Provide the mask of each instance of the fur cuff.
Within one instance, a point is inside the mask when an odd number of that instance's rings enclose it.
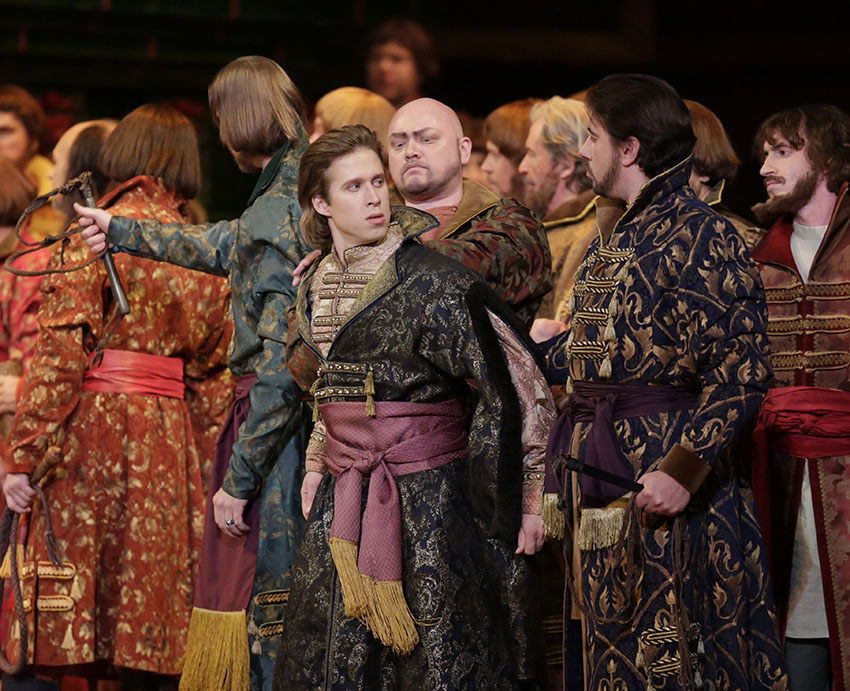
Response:
[[[702,483],[711,471],[711,466],[705,462],[697,455],[680,444],[676,444],[660,462],[658,470],[666,473],[686,488],[692,495],[697,492]]]

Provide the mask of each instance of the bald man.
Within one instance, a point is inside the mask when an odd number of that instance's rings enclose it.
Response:
[[[98,163],[101,149],[103,144],[118,122],[110,119],[97,119],[74,124],[61,136],[54,147],[52,155],[54,162],[51,178],[51,183],[54,188],[59,188],[69,180],[86,171],[92,172],[92,181],[96,198],[104,193],[107,180],[101,171]],[[80,200],[71,196],[56,195],[51,200],[52,205],[59,211],[69,217],[73,212],[72,203]]]
[[[391,120],[388,134],[390,171],[396,186],[389,195],[393,206],[406,205],[432,214],[437,220],[435,227],[419,235],[419,240],[433,249],[460,262],[481,274],[496,293],[512,307],[529,329],[540,304],[552,287],[551,255],[544,228],[526,207],[514,199],[500,199],[484,186],[463,176],[463,166],[470,160],[471,140],[464,136],[460,122],[455,112],[443,103],[429,98],[421,98],[402,106]],[[289,344],[292,355],[289,366],[298,383],[309,386],[314,377],[315,358],[297,344]],[[298,285],[301,275],[320,253],[316,251],[306,257],[293,272],[293,285]]]
[[[469,160],[472,142],[463,133],[459,119],[451,108],[433,99],[423,98],[408,103],[397,111],[389,126],[389,168],[396,185],[391,203],[407,205],[431,213],[439,224],[419,237],[431,248],[454,258],[483,275],[493,289],[507,302],[511,304],[525,323],[529,326],[541,301],[551,287],[551,256],[543,227],[523,205],[512,199],[500,199],[481,184],[463,178],[463,167]]]

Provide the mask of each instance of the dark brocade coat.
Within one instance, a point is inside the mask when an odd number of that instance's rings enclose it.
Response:
[[[339,330],[324,362],[365,365],[374,375],[375,401],[434,403],[459,398],[469,412],[468,455],[439,468],[397,477],[402,519],[402,584],[421,638],[411,654],[402,657],[380,643],[359,620],[347,618],[327,540],[334,511],[334,477],[326,474],[317,492],[296,564],[275,678],[275,689],[287,691],[325,689],[515,689],[532,687],[540,669],[534,586],[528,557],[514,555],[521,513],[522,461],[519,402],[485,306],[509,323],[516,323],[475,273],[408,238],[367,284],[344,325]],[[312,344],[307,298],[313,270],[300,290],[297,304],[297,336]],[[364,387],[364,374],[324,373],[320,386]]]
[[[595,239],[577,273],[570,330],[546,343],[549,382],[592,382],[674,386],[694,393],[693,409],[641,415],[614,421],[614,434],[635,478],[653,470],[664,470],[693,492],[688,506],[675,520],[638,512],[635,551],[626,553],[618,543],[619,525],[635,514],[612,505],[590,509],[570,474],[566,479],[567,517],[576,537],[566,548],[580,550],[576,586],[586,611],[583,644],[585,689],[687,689],[688,679],[680,678],[682,652],[691,659],[688,675],[704,689],[783,689],[787,683],[761,537],[743,458],[732,451],[735,440],[754,417],[765,392],[769,375],[764,294],[758,273],[741,238],[727,221],[698,200],[688,186],[689,160],[650,180],[604,242]],[[573,436],[573,451],[582,459],[586,453],[589,425],[581,422]],[[689,643],[679,647],[682,625]]]

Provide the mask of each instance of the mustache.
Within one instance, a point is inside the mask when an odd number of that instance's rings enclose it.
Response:
[[[417,168],[428,169],[428,166],[420,162],[416,161],[412,161],[412,162],[405,164],[402,169],[402,175],[408,171],[413,168]]]
[[[764,184],[766,185],[770,182],[775,182],[779,184],[783,184],[786,180],[780,176],[775,175],[771,175],[764,178]]]

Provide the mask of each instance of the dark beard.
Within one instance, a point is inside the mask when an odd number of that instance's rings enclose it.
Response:
[[[617,179],[618,170],[616,161],[612,161],[610,166],[600,180],[597,180],[591,176],[592,188],[594,193],[605,198],[610,198]]]
[[[752,211],[756,219],[762,227],[768,228],[783,216],[787,214],[795,214],[809,202],[817,186],[818,178],[814,171],[809,171],[805,176],[798,180],[791,192],[787,194],[770,198],[766,201],[753,206]]]

